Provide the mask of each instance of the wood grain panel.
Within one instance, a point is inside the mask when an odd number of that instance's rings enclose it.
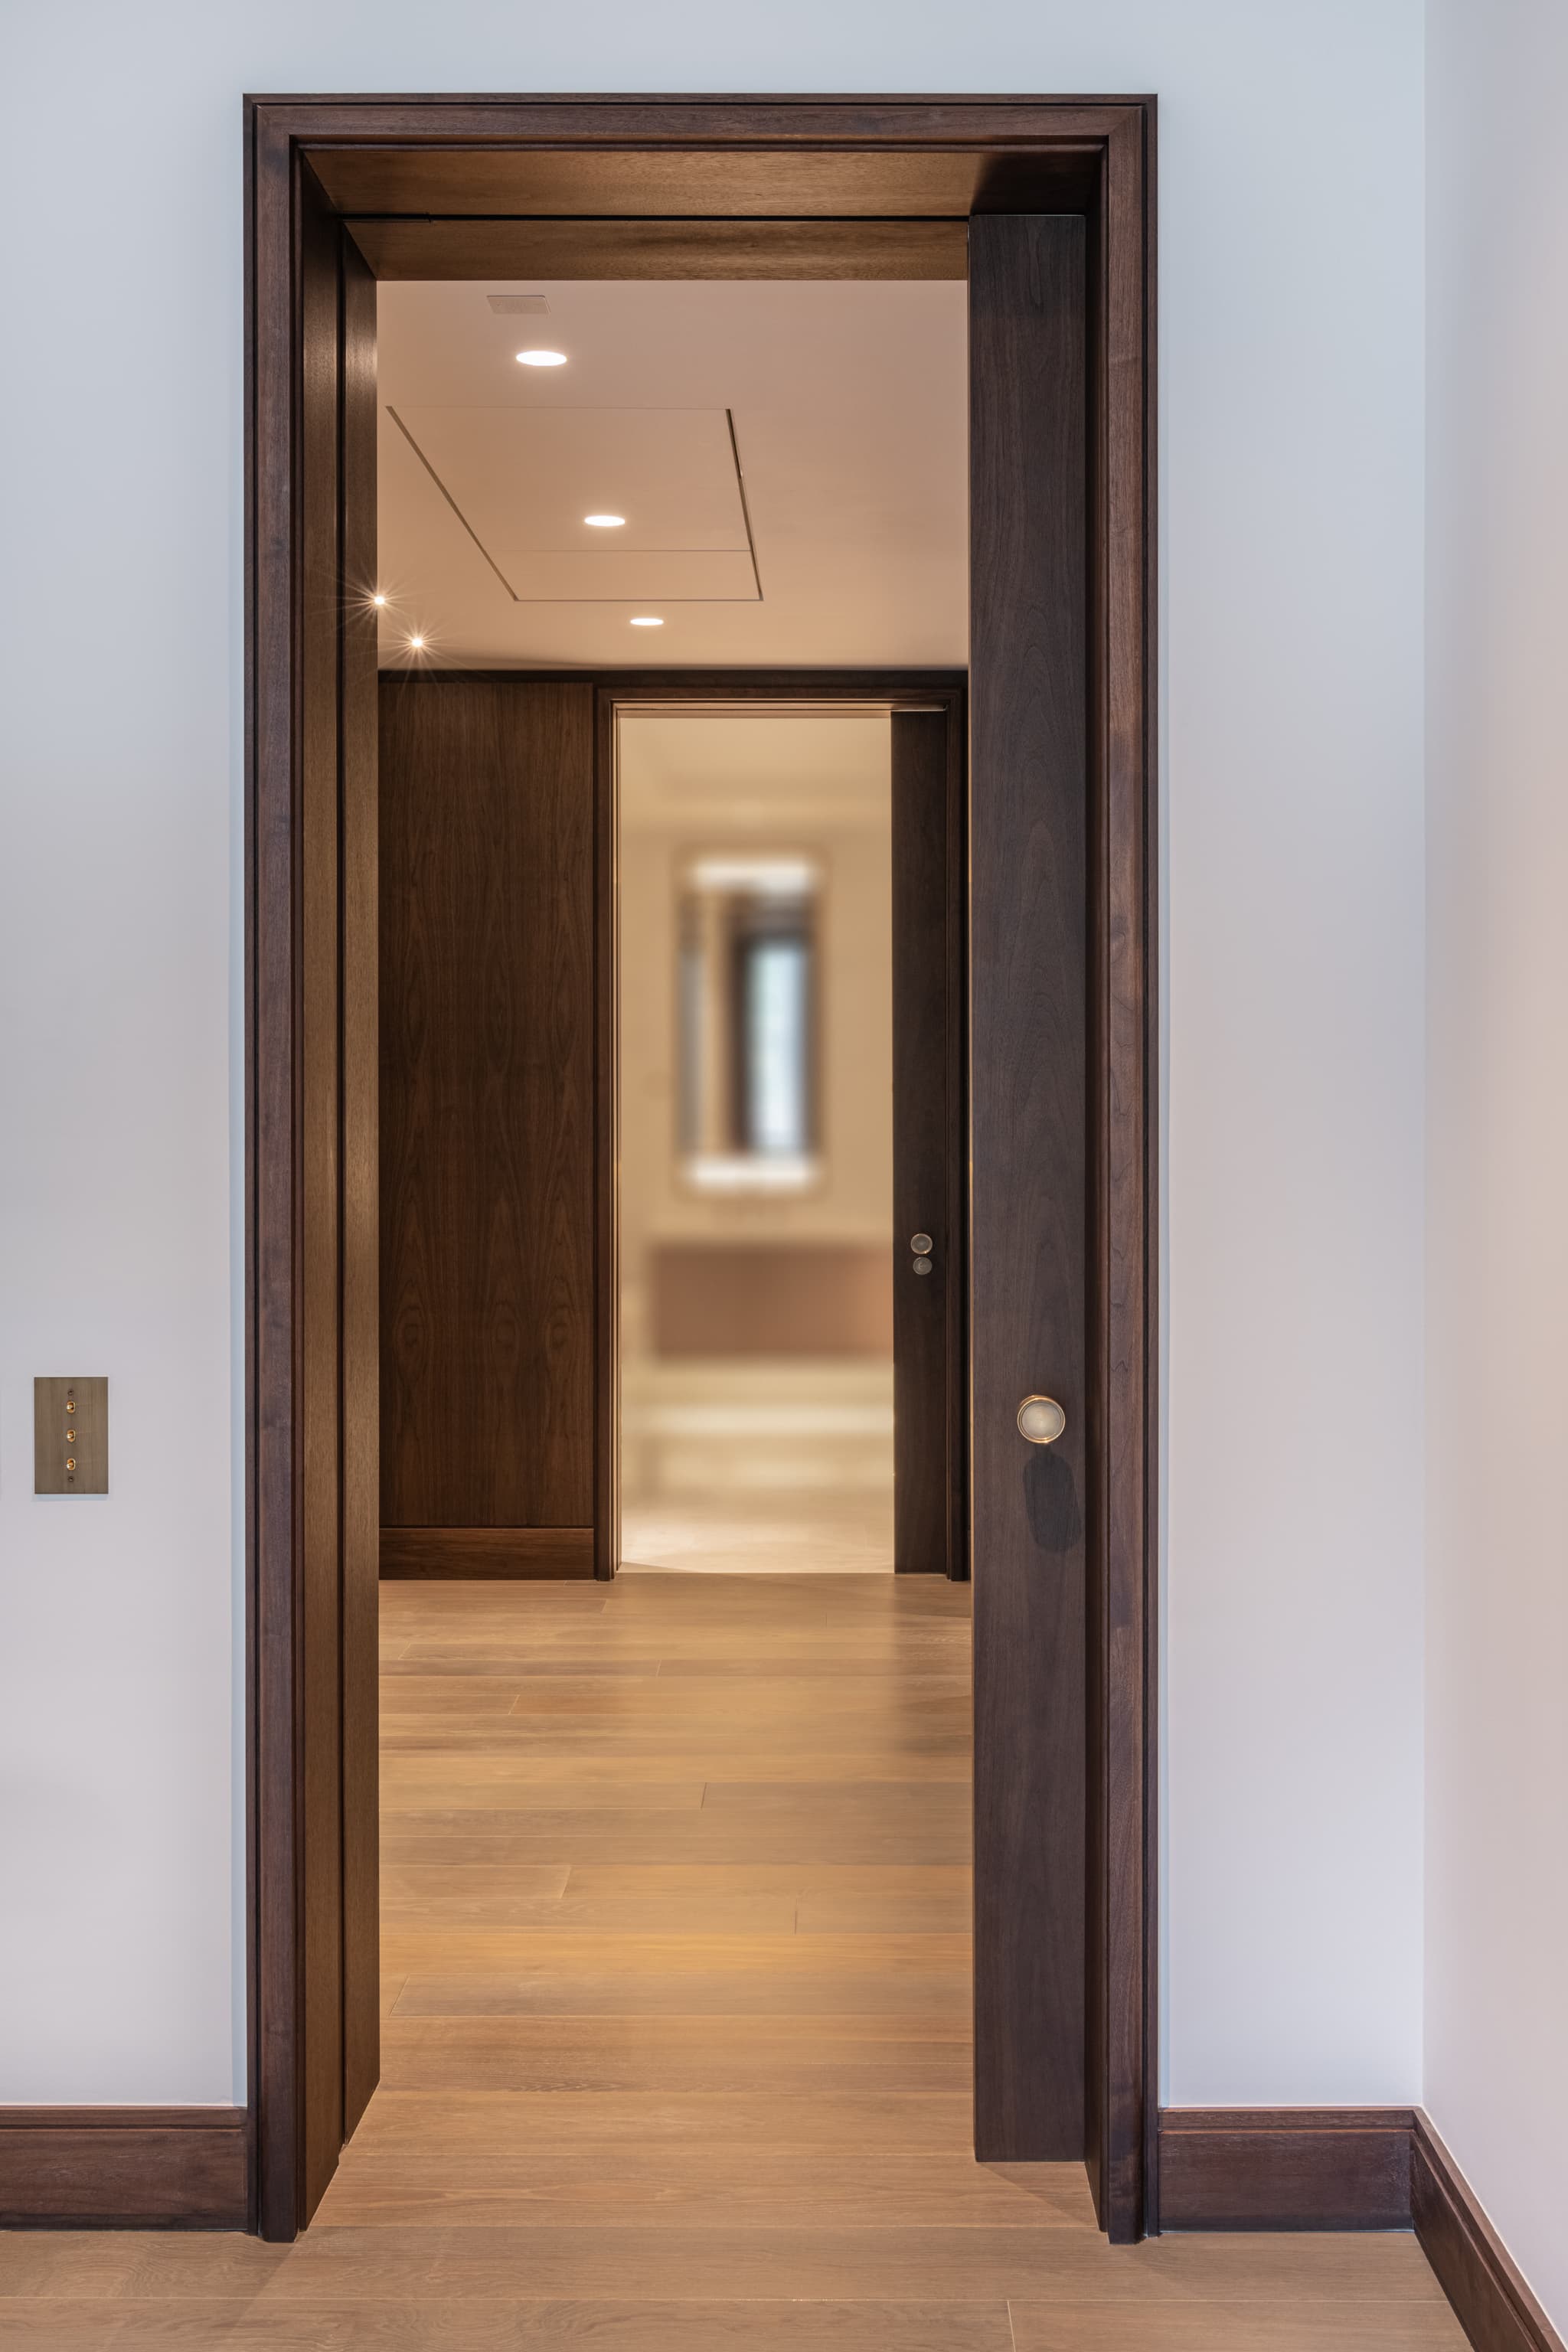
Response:
[[[966,273],[966,226],[962,220],[891,222],[734,220],[372,219],[355,218],[347,226],[378,279],[585,279],[962,280]]]
[[[388,1579],[591,1578],[594,1571],[594,1531],[592,1528],[386,1528],[381,1532],[380,1575]]]
[[[684,146],[495,148],[475,145],[425,148],[349,147],[316,150],[312,166],[339,210],[351,215],[504,216],[565,220],[595,215],[620,220],[817,221],[827,226],[908,220],[962,226],[996,175],[996,159],[971,151],[896,151],[877,155],[822,147],[743,151]]]
[[[593,693],[590,686],[459,680],[417,683],[384,680],[381,689],[382,1526],[582,1527],[593,1521],[594,1145]]]
[[[975,1623],[976,2147],[985,2159],[1023,2160],[1080,2155],[1084,2149],[1086,1745],[1087,439],[1085,228],[1082,220],[1051,217],[988,218],[972,223],[971,344],[972,1496]],[[1058,1399],[1067,1433],[1047,1449],[1021,1440],[1015,1423],[1018,1399],[1042,1390]]]
[[[1410,2113],[1409,2109],[1165,2109],[1160,2119],[1161,2230],[1397,2230],[1410,2227]]]
[[[180,2226],[235,2230],[246,2226],[248,2200],[248,2122],[245,2110],[213,2106],[34,2107],[0,2107],[0,2228],[25,2228],[39,2221],[116,2228]],[[0,2337],[8,2334],[4,2305],[0,2301]]]

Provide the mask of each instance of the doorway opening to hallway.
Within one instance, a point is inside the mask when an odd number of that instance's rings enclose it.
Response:
[[[956,696],[917,709],[908,690],[901,702],[617,703],[614,732],[616,1139],[616,1447],[620,1569],[722,1572],[964,1574],[961,1400],[963,1388],[962,1035],[948,1004],[963,891]]]
[[[620,1568],[790,1572],[891,1571],[894,1562],[892,887],[890,721],[886,714],[651,714],[622,713],[616,739],[618,844]]]
[[[619,2212],[750,2226],[761,2177],[804,2223],[824,2219],[869,2171],[889,2220],[973,2202],[971,1666],[963,1444],[966,572],[963,301],[955,284],[392,284],[378,292],[382,1368],[381,2079],[318,2211],[321,2226],[561,2219],[613,2146]],[[996,2218],[1032,2216],[1037,2189],[993,2183]]]
[[[800,1585],[886,1594],[900,1655],[918,1594],[968,1598],[927,1573],[735,1577],[619,1573],[614,734],[634,700],[805,696],[893,707],[889,677],[967,690],[966,886],[958,988],[968,1102],[926,1090],[964,1166],[959,1214],[946,1237],[894,1198],[894,1570],[905,1548],[899,1301],[931,1291],[960,1255],[972,1315],[963,1405],[968,1524],[946,1519],[949,1574],[966,1551],[984,1565],[975,1590],[974,2148],[990,2160],[1082,2158],[1114,2234],[1137,2233],[1152,2111],[1147,1920],[1147,122],[1137,103],[256,101],[251,135],[257,2179],[262,2228],[279,2234],[316,2210],[380,2067],[374,1950],[374,1690],[364,1662],[379,1549],[390,1635],[387,1755],[446,1759],[413,1815],[542,1811],[524,1717],[573,1706],[560,1649],[524,1672],[519,1631],[542,1630],[550,1610],[636,1626],[638,1598]],[[790,1108],[732,1045],[749,1003],[774,1045],[814,998],[809,891],[739,892],[711,937],[729,937],[731,1045],[684,1128],[697,1182],[756,1149],[804,1181],[825,1134],[810,1086]],[[968,321],[967,431],[896,519],[884,494],[931,341],[862,333],[856,366],[836,370],[822,334],[777,333],[735,398],[713,400],[703,301],[816,304],[842,325],[932,302]],[[916,653],[899,642],[899,613],[939,614],[928,526],[956,483],[972,511],[967,681],[935,628]],[[383,1415],[379,1541],[366,1247],[381,1124]],[[421,502],[401,554],[374,541],[377,479],[412,483]],[[501,1739],[505,1801],[448,1802],[477,1770],[475,1712]],[[366,1092],[380,828],[383,1087]],[[458,1656],[457,1587],[467,1586],[500,1679]],[[580,370],[575,398],[518,398],[513,367]],[[626,495],[577,495],[622,431]],[[392,1991],[393,2016],[419,2015],[426,1951]],[[747,492],[795,467],[757,531]],[[861,394],[852,447],[832,435],[847,385]],[[586,1694],[595,1754],[608,1735],[602,1679]],[[396,332],[399,306],[422,300],[436,322]],[[834,541],[843,560],[802,568],[802,549]]]

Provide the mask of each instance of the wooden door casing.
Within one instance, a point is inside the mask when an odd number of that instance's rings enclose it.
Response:
[[[379,2076],[377,1654],[378,1422],[375,914],[376,633],[369,593],[374,572],[374,281],[298,154],[273,162],[289,240],[258,257],[251,290],[266,346],[307,353],[289,424],[296,439],[279,472],[279,436],[257,425],[275,467],[254,483],[257,499],[287,489],[289,564],[257,562],[247,583],[249,630],[274,649],[247,677],[250,740],[288,743],[290,793],[283,804],[253,789],[247,805],[251,907],[247,981],[247,1548],[253,1563],[288,1557],[288,1579],[251,1576],[250,2073],[256,2119],[252,2205],[264,2235],[287,2236],[314,2210]]]
[[[681,274],[705,216],[732,217],[731,171],[758,219],[798,217],[800,173],[874,217],[967,220],[972,233],[1006,207],[1078,215],[1087,224],[1091,594],[1084,649],[1089,705],[1084,2154],[1101,2224],[1115,2240],[1141,2235],[1155,2210],[1156,1184],[1153,101],[1148,99],[256,97],[246,101],[247,1483],[252,2108],[256,2216],[264,2235],[288,2238],[307,2219],[329,2164],[332,2103],[313,2091],[332,2032],[332,2003],[306,1980],[335,1959],[317,1937],[313,1898],[344,1879],[344,1803],[374,1782],[350,1770],[341,1537],[351,1479],[338,1446],[346,1396],[318,1335],[345,1298],[342,1244],[307,1249],[307,1203],[341,1151],[342,1098],[321,1076],[332,1064],[343,999],[332,989],[321,878],[309,871],[321,828],[311,820],[327,736],[321,695],[343,687],[316,640],[347,636],[368,583],[349,577],[346,505],[366,475],[340,457],[335,566],[321,565],[322,476],[311,448],[336,415],[352,438],[342,322],[349,306],[335,250],[336,303],[304,299],[327,244],[310,226],[364,207],[333,176],[353,162],[382,175],[382,204],[428,231],[420,273],[442,275],[465,208],[437,189],[465,156],[492,182],[499,215],[538,209],[516,199],[520,177],[562,167],[588,177],[647,168],[658,182],[653,212],[685,223],[680,270],[650,247],[643,274]],[[870,257],[818,257],[833,274],[877,274]]]

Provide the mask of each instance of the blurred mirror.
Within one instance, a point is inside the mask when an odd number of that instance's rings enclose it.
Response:
[[[616,729],[619,1458],[622,1564],[629,1569],[847,1574],[893,1570],[892,722],[887,711],[773,709],[621,712]]]
[[[802,856],[713,853],[691,857],[682,875],[679,920],[679,1147],[682,1177],[695,1188],[708,1192],[785,1192],[808,1188],[821,1177],[816,1041],[820,1024],[818,952],[820,869]]]

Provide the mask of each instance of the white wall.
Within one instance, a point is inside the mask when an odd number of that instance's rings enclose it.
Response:
[[[1563,700],[1568,617],[1568,174],[1556,105],[1568,74],[1568,17],[1558,0],[1489,0],[1484,11],[1436,0],[1430,27],[1430,595],[1429,620],[1430,1254],[1427,2109],[1559,2327],[1568,2327],[1568,2231],[1563,2230],[1561,2116],[1568,2098],[1568,2018],[1562,1997],[1568,1928],[1568,1509],[1563,1474],[1568,1397],[1568,752]]]
[[[692,0],[550,11],[472,0],[144,1],[14,11],[0,152],[12,213],[40,231],[6,239],[5,711],[8,884],[0,1534],[4,1733],[29,1894],[1,2004],[8,2096],[222,2098],[234,2087],[229,1596],[238,1591],[230,1476],[239,930],[232,919],[239,766],[241,89],[1157,90],[1159,94],[1169,1059],[1168,2086],[1179,2100],[1393,2098],[1417,2088],[1420,1055],[1421,18],[1418,0],[810,0],[772,10]],[[57,1369],[109,1371],[115,1383],[115,1493],[104,1506],[44,1507],[29,1495],[26,1381]]]

